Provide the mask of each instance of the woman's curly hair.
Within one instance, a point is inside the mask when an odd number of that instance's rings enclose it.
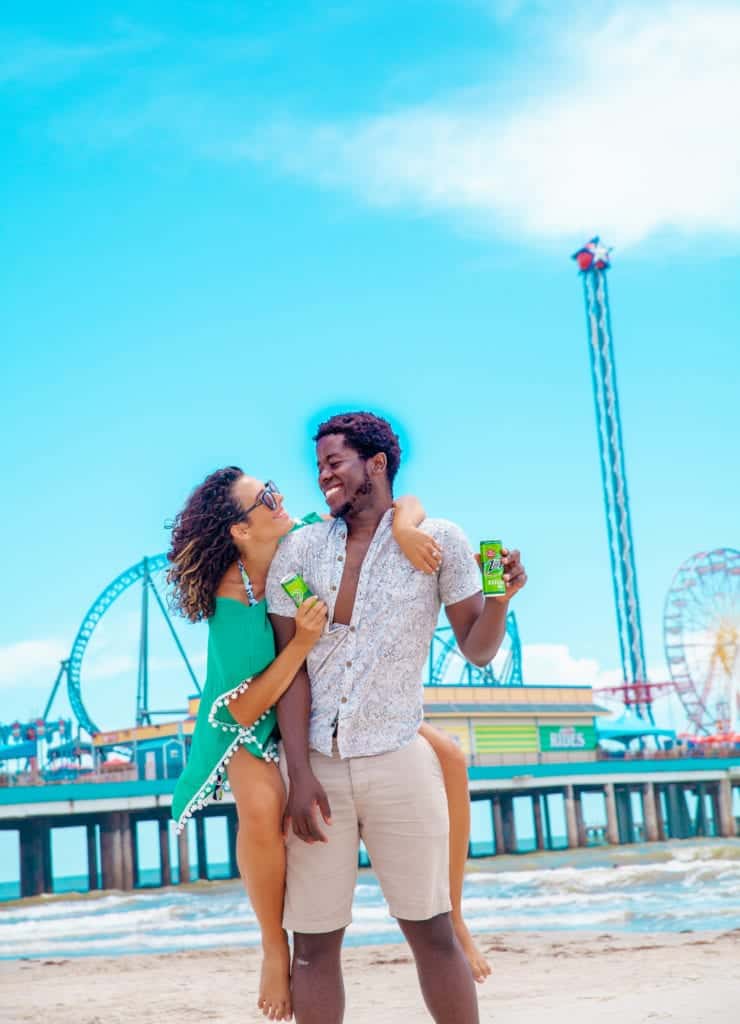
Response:
[[[172,525],[172,539],[168,557],[170,565],[166,578],[171,587],[170,601],[174,609],[192,622],[210,618],[214,614],[216,591],[227,569],[239,556],[230,533],[230,526],[244,519],[244,511],[233,495],[233,484],[244,475],[240,467],[231,466],[214,471],[193,491],[181,512],[176,516]]]

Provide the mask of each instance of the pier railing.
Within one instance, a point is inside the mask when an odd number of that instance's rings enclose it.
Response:
[[[20,787],[54,787],[76,782],[108,784],[118,782],[131,782],[145,779],[135,763],[115,763],[73,774],[61,774],[57,777],[51,778],[38,772],[0,773],[0,789]],[[740,761],[740,744],[675,745],[670,749],[612,750],[596,747],[595,760],[601,762],[642,762],[646,763],[685,760],[726,759]],[[547,765],[556,768],[558,764],[580,763],[584,756],[578,751],[521,754],[512,752],[502,753],[473,753],[468,755],[468,762],[471,767],[488,767],[533,764]]]

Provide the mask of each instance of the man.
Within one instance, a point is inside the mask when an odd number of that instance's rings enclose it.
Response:
[[[387,901],[414,953],[424,1000],[436,1024],[478,1024],[475,984],[450,922],[447,807],[439,762],[418,732],[423,716],[422,672],[442,602],[464,656],[481,666],[492,660],[504,636],[508,598],[527,582],[517,552],[504,554],[507,599],[482,598],[480,572],[461,529],[444,520],[426,520],[421,527],[436,539],[442,551],[440,568],[432,576],[416,571],[403,557],[391,534],[392,484],[400,462],[400,445],[388,422],[368,413],[347,413],[323,422],[316,435],[319,482],[333,519],[286,537],[273,562],[267,582],[267,599],[279,651],[293,636],[295,607],[279,585],[284,576],[298,572],[329,607],[329,626],[277,707],[284,751],[281,763],[289,789],[286,816],[293,822],[288,837],[288,866],[284,925],[294,932],[292,991],[297,1024],[341,1024],[345,1012],[340,956],[344,930],[350,922],[360,836],[364,841]]]

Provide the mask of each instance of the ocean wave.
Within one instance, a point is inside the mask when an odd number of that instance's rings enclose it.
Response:
[[[720,850],[707,846],[677,850],[674,856],[605,866],[604,861],[579,868],[567,863],[554,868],[473,872],[466,876],[463,907],[469,926],[476,932],[512,930],[583,930],[605,928],[633,932],[740,927],[740,845]],[[0,957],[115,955],[207,948],[252,946],[259,943],[259,932],[252,907],[238,884],[215,884],[163,890],[27,901],[7,908],[0,917]],[[352,945],[401,941],[400,930],[390,915],[375,876],[364,872],[355,892],[352,923],[346,940]],[[624,855],[624,850],[604,851],[606,857]]]
[[[510,913],[492,916],[478,917],[474,919],[475,931],[490,931],[495,932],[513,930],[563,929],[566,923],[562,914],[552,915],[543,914],[538,916],[535,924],[530,917],[525,921],[518,915]],[[611,924],[624,923],[628,917],[626,911],[617,909],[607,911],[588,913],[571,913],[567,919],[567,927],[585,930]]]
[[[466,875],[466,883],[473,885],[488,885],[515,890],[533,887],[571,892],[587,892],[599,889],[630,888],[658,883],[672,884],[682,878],[687,885],[724,878],[733,879],[740,883],[740,860],[695,856],[676,858],[663,862],[620,865],[616,863],[610,867],[564,867],[534,870],[491,872]]]
[[[518,909],[542,909],[563,907],[567,908],[576,905],[571,894],[554,892],[544,894],[505,896],[487,896],[463,897],[462,907],[466,916],[472,916],[481,911],[496,910],[500,909],[505,910],[514,906]],[[577,901],[577,905],[584,906],[614,903],[614,896],[610,893],[593,893],[584,895],[582,899]]]
[[[36,924],[33,929],[34,937],[52,940],[61,937],[73,938],[86,935],[111,936],[123,934],[136,936],[145,932],[155,932],[182,931],[183,923],[180,915],[176,913],[177,908],[165,906],[160,908],[122,913],[106,913],[68,919],[57,918]],[[201,931],[208,932],[226,927],[235,929],[255,927],[257,923],[254,914],[246,911],[248,906],[245,901],[245,913],[206,917],[194,915],[190,924]],[[22,938],[29,930],[29,923],[21,921],[9,922],[0,921],[0,944]]]
[[[94,936],[86,941],[61,939],[55,942],[34,938],[15,943],[11,949],[0,945],[0,959],[40,956],[52,956],[99,955],[125,952],[130,953],[167,952],[203,948],[219,948],[258,945],[260,940],[259,931],[253,930],[248,932],[242,931],[237,934],[230,931],[210,932],[193,931],[189,933],[157,934],[145,933],[112,937]]]
[[[75,898],[61,898],[57,895],[36,897],[31,900],[16,903],[2,910],[2,921],[22,920],[27,922],[62,917],[67,918],[89,914],[93,908],[96,912],[106,908],[137,904],[145,900],[161,900],[161,894],[156,895],[137,892],[132,894],[112,893],[86,895]]]

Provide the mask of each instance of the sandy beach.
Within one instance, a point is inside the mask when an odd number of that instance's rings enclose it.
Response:
[[[495,972],[480,990],[481,1021],[523,1024],[578,1024],[594,1021],[604,1024],[695,1024],[714,1019],[728,1020],[740,991],[740,931],[653,935],[579,934],[501,934],[483,939]],[[7,961],[0,964],[0,1018],[9,1024],[43,1021],[54,1024],[140,1024],[252,1021],[265,1019],[253,1008],[259,955],[250,949],[109,958]],[[413,964],[404,945],[347,949],[344,958],[347,988],[347,1024],[421,1024],[429,1019],[420,1002]]]

